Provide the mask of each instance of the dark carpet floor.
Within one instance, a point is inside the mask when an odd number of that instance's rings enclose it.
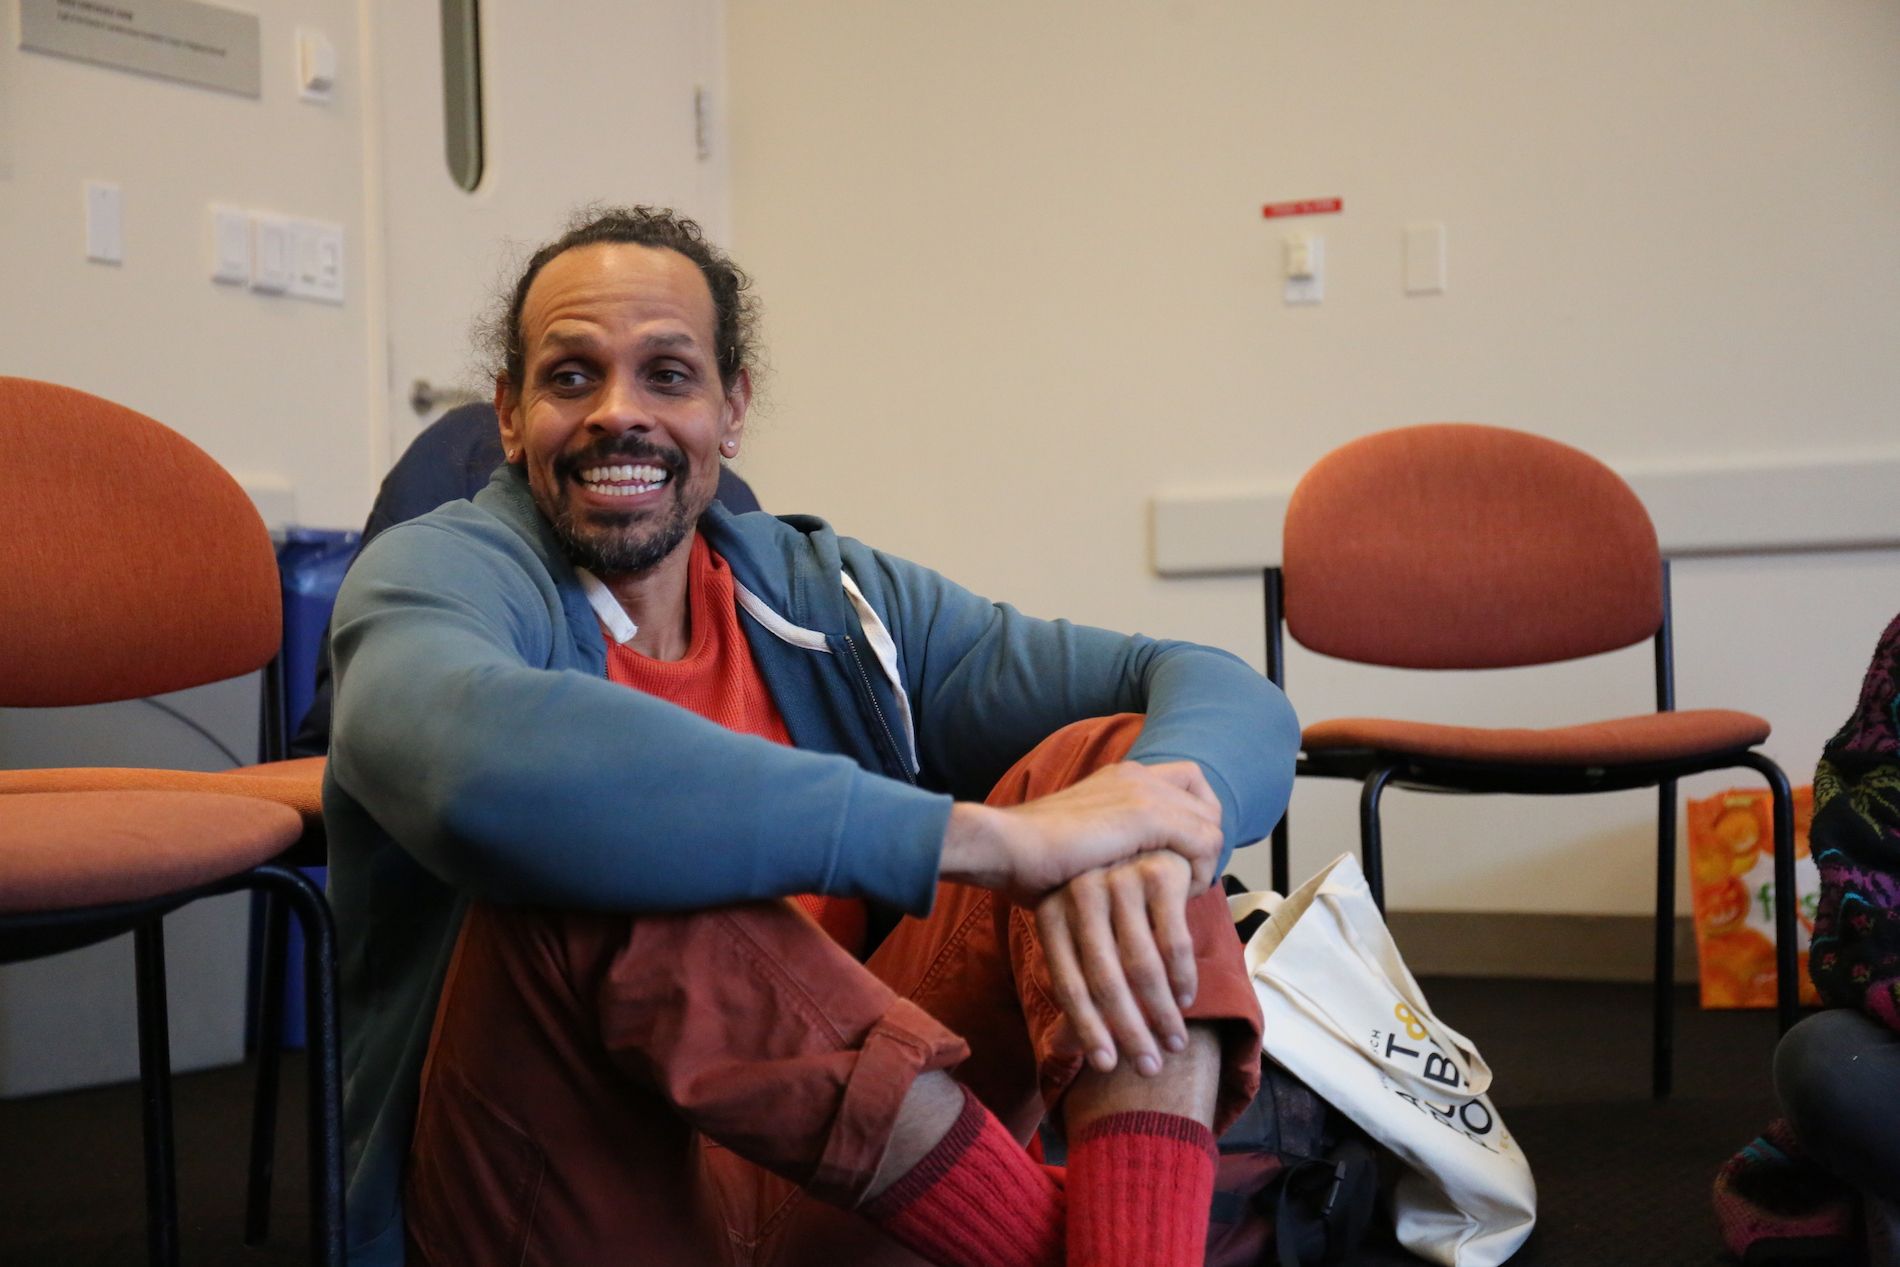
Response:
[[[1720,1163],[1755,1134],[1775,1111],[1767,1077],[1776,1028],[1768,1013],[1701,1013],[1687,990],[1680,995],[1676,1094],[1659,1105],[1648,1098],[1648,991],[1638,986],[1437,979],[1422,983],[1437,1012],[1477,1042],[1495,1072],[1494,1101],[1531,1161],[1540,1191],[1540,1225],[1512,1264],[1524,1267],[1600,1267],[1605,1264],[1710,1266],[1724,1262],[1709,1205],[1709,1186]],[[0,1265],[7,1267],[115,1267],[145,1258],[137,1090],[114,1087],[0,1102]],[[181,1076],[176,1089],[183,1261],[190,1267],[274,1267],[305,1262],[300,1062],[286,1067],[275,1222],[269,1243],[254,1249],[240,1245],[244,1144],[248,1131],[249,1079],[241,1069]],[[1417,1263],[1390,1243],[1389,1234],[1353,1259],[1361,1267]]]

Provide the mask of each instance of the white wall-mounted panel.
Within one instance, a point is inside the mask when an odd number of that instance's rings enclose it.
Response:
[[[1673,557],[1838,549],[1900,545],[1900,455],[1876,454],[1850,460],[1762,461],[1690,466],[1659,466],[1623,472],[1650,512],[1664,554]],[[1291,488],[1229,489],[1163,492],[1153,498],[1152,553],[1155,570],[1165,576],[1251,572],[1281,562],[1281,530]]]

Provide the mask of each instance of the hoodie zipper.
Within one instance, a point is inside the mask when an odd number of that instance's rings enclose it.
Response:
[[[842,638],[856,666],[862,688],[886,740],[888,751],[896,756],[896,764],[906,781],[915,786],[917,781],[908,761],[904,759],[903,749],[899,746],[884,714],[877,701],[874,689],[854,639],[849,634],[841,634]]]

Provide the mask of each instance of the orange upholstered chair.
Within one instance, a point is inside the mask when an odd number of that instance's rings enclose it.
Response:
[[[1515,430],[1466,424],[1435,424],[1397,429],[1361,438],[1328,454],[1300,480],[1287,507],[1281,567],[1265,571],[1269,677],[1284,686],[1281,628],[1311,651],[1349,661],[1420,670],[1473,669],[1548,664],[1654,640],[1656,712],[1547,729],[1485,728],[1363,717],[1322,721],[1304,730],[1298,773],[1362,783],[1360,823],[1364,868],[1375,899],[1384,904],[1379,800],[1387,786],[1470,793],[1568,794],[1652,787],[1659,789],[1652,1090],[1666,1096],[1671,1081],[1677,779],[1703,771],[1746,766],[1766,778],[1773,797],[1779,1018],[1785,1030],[1796,1011],[1792,803],[1785,774],[1755,747],[1771,733],[1766,719],[1719,708],[1675,711],[1667,567],[1648,514],[1630,487],[1606,466],[1575,448]],[[1287,884],[1287,824],[1280,823],[1272,847],[1275,888]]]
[[[281,638],[280,584],[269,534],[241,487],[200,449],[150,418],[97,397],[48,383],[0,376],[0,621],[0,707],[65,706],[139,698],[235,677],[266,667]],[[220,773],[111,769],[0,771],[0,959],[30,957],[133,930],[140,971],[142,1070],[149,1100],[169,1082],[163,1031],[161,914],[198,895],[248,887],[289,901],[305,929],[309,954],[312,1234],[319,1261],[342,1261],[342,1171],[333,924],[322,894],[280,856],[300,842],[320,841],[320,760]],[[176,1255],[167,1119],[147,1125],[154,1261]]]

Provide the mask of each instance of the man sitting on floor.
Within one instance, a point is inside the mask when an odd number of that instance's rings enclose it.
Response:
[[[531,259],[498,326],[497,403],[506,462],[483,492],[381,534],[348,575],[333,624],[338,706],[325,801],[342,961],[353,1262],[601,1262],[1052,1263],[1199,1263],[1212,1178],[1212,1132],[1245,1105],[1258,1078],[1259,1017],[1214,877],[1234,844],[1267,833],[1289,793],[1298,727],[1276,689],[1225,652],[1029,618],[801,517],[734,516],[710,504],[722,461],[738,452],[751,393],[752,312],[745,279],[687,220],[641,207],[587,218]],[[1070,1139],[1067,1176],[1038,1167],[1023,1146],[1055,1105]]]

